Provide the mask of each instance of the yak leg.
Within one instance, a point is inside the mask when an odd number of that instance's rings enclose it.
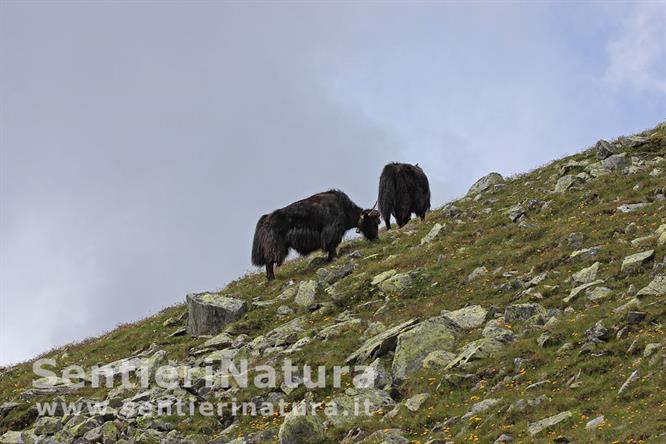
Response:
[[[266,263],[266,269],[267,279],[269,280],[273,280],[275,279],[274,270],[274,264],[273,262],[270,262]]]
[[[426,215],[426,213],[424,212],[420,214],[418,214],[418,217],[420,217],[422,221],[425,221]]]
[[[391,225],[390,218],[391,217],[390,213],[386,215],[382,215],[383,218],[385,223],[386,229],[386,230],[390,230],[391,229]]]
[[[334,260],[337,256],[336,248],[334,246],[333,248],[328,250],[328,262],[330,262]]]

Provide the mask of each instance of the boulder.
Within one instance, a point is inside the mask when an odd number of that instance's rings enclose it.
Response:
[[[593,177],[597,177],[611,173],[611,172],[620,171],[629,166],[630,160],[626,153],[621,153],[612,155],[603,160],[592,164],[586,167],[586,171]]]
[[[473,184],[470,188],[467,194],[469,196],[477,194],[484,192],[488,190],[495,185],[504,183],[505,181],[501,174],[494,172],[483,177]]]
[[[411,441],[403,436],[404,432],[399,429],[384,429],[376,431],[366,438],[359,442],[362,444],[409,444]]]
[[[410,398],[405,401],[405,405],[409,411],[414,412],[418,411],[422,405],[430,396],[428,393],[422,393],[414,396]]]
[[[310,405],[304,401],[302,403],[295,405],[293,409],[287,414],[279,430],[278,437],[280,444],[317,444],[321,442],[325,431],[322,419],[315,415],[312,415],[310,411]]]
[[[488,274],[489,272],[485,266],[480,266],[482,267],[478,267],[469,274],[467,278],[467,282],[472,282]]]
[[[441,315],[456,323],[461,329],[472,329],[477,328],[484,324],[485,321],[488,314],[488,310],[479,305],[475,305],[452,311],[443,311]]]
[[[617,208],[618,211],[622,213],[630,213],[644,208],[650,205],[649,203],[638,203],[634,204],[624,204],[618,207]]]
[[[293,301],[298,305],[305,307],[307,307],[314,303],[316,299],[317,286],[317,282],[313,280],[304,281],[299,284],[297,293]]]
[[[602,139],[597,142],[594,147],[597,155],[597,160],[602,160],[606,159],[615,153],[615,151],[611,144],[607,141]]]
[[[600,265],[599,261],[594,263],[594,264],[573,274],[572,277],[573,281],[582,284],[587,284],[593,282],[596,278]]]
[[[350,388],[345,391],[345,394],[334,397],[327,405],[325,412],[329,421],[337,427],[341,427],[355,422],[360,418],[354,413],[359,406],[363,406],[360,411],[360,415],[365,415],[365,406],[367,406],[367,411],[372,414],[380,410],[386,410],[395,406],[395,402],[386,391],[372,388],[366,389],[360,389]],[[335,406],[333,410],[329,410],[329,407]]]
[[[189,334],[193,336],[208,335],[215,335],[219,333],[230,323],[237,321],[244,315],[247,310],[247,305],[245,301],[237,298],[210,293],[187,294],[188,314],[188,321],[187,330]]]
[[[369,365],[365,369],[359,378],[361,382],[358,385],[359,388],[382,388],[392,383],[392,379],[391,376],[380,359],[378,358]]]
[[[640,270],[643,265],[653,260],[655,256],[654,249],[646,251],[631,255],[624,258],[621,268],[621,272],[629,274],[634,273]]]
[[[414,318],[400,324],[389,328],[377,335],[369,339],[357,350],[346,358],[345,363],[362,362],[366,362],[370,359],[373,359],[383,355],[390,351],[395,350],[398,336],[402,333],[412,328],[419,322],[418,318]]]
[[[572,289],[568,297],[563,298],[563,302],[568,303],[572,302],[576,298],[584,291],[588,289],[598,285],[604,282],[603,280],[595,280],[597,281],[590,282],[576,287]]]
[[[478,402],[472,405],[470,409],[461,419],[466,420],[476,415],[483,412],[500,403],[501,399],[489,398]]]
[[[455,323],[444,317],[436,317],[425,320],[411,329],[400,334],[398,338],[392,365],[392,371],[394,379],[403,380],[416,371],[422,368],[424,359],[432,352],[438,350],[450,351],[455,347],[456,339],[460,332],[459,328]]]
[[[399,295],[403,293],[406,289],[410,287],[412,282],[412,276],[408,273],[398,273],[389,278],[384,280],[379,284],[379,288],[386,293],[395,295]]]
[[[576,185],[582,183],[583,181],[582,179],[576,176],[570,175],[565,175],[558,179],[554,191],[557,193],[562,193],[567,191]]]
[[[504,318],[506,322],[513,322],[517,320],[526,320],[538,314],[546,316],[547,311],[542,305],[535,303],[526,303],[522,304],[516,304],[507,306],[504,314]]]
[[[371,285],[375,286],[380,284],[380,283],[397,274],[397,271],[392,269],[393,270],[388,270],[381,273],[375,276],[371,281]]]

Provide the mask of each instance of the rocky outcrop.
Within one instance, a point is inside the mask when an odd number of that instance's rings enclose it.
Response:
[[[187,332],[194,336],[218,334],[229,324],[240,319],[247,310],[247,305],[245,301],[237,298],[210,293],[187,294],[188,316]]]

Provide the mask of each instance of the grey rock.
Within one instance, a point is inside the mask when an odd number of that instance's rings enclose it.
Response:
[[[188,323],[187,330],[190,335],[196,336],[213,334],[214,335],[219,333],[230,323],[239,320],[247,310],[247,305],[244,300],[212,293],[187,294],[188,316]]]
[[[403,293],[406,289],[410,287],[412,283],[412,278],[410,273],[398,273],[384,280],[379,284],[379,288],[386,293],[395,295],[399,295]]]
[[[622,385],[618,391],[618,395],[620,395],[630,388],[630,386],[639,379],[640,375],[639,370],[634,370],[636,371],[632,372],[625,382]]]
[[[599,262],[595,262],[594,264],[573,274],[572,277],[573,281],[582,284],[587,284],[593,282],[596,278],[597,274],[599,270],[600,264]]]
[[[640,270],[641,267],[647,263],[653,260],[655,256],[654,249],[646,251],[631,255],[624,258],[621,268],[621,272],[629,274],[630,273],[634,273]]]
[[[379,430],[373,433],[361,442],[359,443],[366,444],[409,444],[410,440],[404,437],[404,432],[399,429],[385,429],[383,430]]]
[[[474,329],[479,327],[484,324],[485,321],[488,314],[488,310],[480,305],[473,305],[453,311],[443,311],[441,315],[456,323],[461,329]]]
[[[431,230],[428,233],[428,234],[421,239],[420,244],[423,245],[430,243],[435,239],[442,229],[443,227],[440,223],[435,223]]]
[[[488,274],[489,272],[485,266],[480,266],[482,267],[478,267],[469,274],[467,278],[467,282],[472,282]]]
[[[535,303],[526,303],[524,304],[516,304],[507,306],[505,310],[504,317],[505,321],[510,323],[519,320],[526,320],[538,314],[544,316],[546,315],[547,311],[542,305]]]
[[[642,322],[645,318],[647,314],[645,312],[633,311],[629,311],[626,315],[626,320],[628,324],[638,324]]]
[[[573,250],[577,250],[581,249],[585,240],[585,235],[579,232],[575,232],[568,235],[566,240],[567,244],[567,247]]]
[[[402,380],[422,367],[424,359],[432,352],[436,350],[450,351],[454,348],[457,337],[461,332],[456,324],[444,317],[436,317],[425,320],[411,329],[401,333],[398,338],[392,365],[392,374],[395,379]]]
[[[580,177],[571,175],[565,175],[558,179],[554,191],[557,193],[563,193],[574,187],[579,184],[583,183],[583,181]]]
[[[602,139],[596,143],[594,148],[596,152],[598,160],[602,160],[606,159],[615,153],[614,149],[610,143]]]
[[[651,283],[647,286],[638,291],[637,296],[658,295],[666,295],[666,276],[660,275],[654,278]]]
[[[420,409],[422,405],[430,396],[428,393],[422,393],[411,397],[405,401],[405,405],[408,410],[412,412],[416,412]]]
[[[622,213],[629,213],[640,210],[650,205],[649,203],[637,203],[635,204],[624,204],[618,207],[616,209]]]
[[[620,171],[628,166],[629,166],[630,160],[626,153],[621,153],[612,155],[605,159],[590,165],[586,167],[586,171],[593,177],[599,177],[616,171]]]
[[[575,299],[584,291],[588,289],[598,285],[604,282],[603,280],[595,280],[597,281],[590,282],[576,287],[572,289],[568,297],[563,298],[563,302],[567,303],[567,304],[571,302]]]
[[[321,442],[325,431],[322,419],[315,415],[311,415],[309,404],[304,401],[299,404],[296,404],[292,410],[287,414],[279,430],[278,437],[280,444],[316,444]]]
[[[470,409],[461,419],[466,420],[474,416],[487,410],[501,402],[501,399],[488,398],[488,399],[483,400],[472,405]]]
[[[572,413],[569,411],[565,411],[553,416],[543,419],[539,421],[528,424],[528,433],[532,436],[534,436],[545,430],[554,426],[572,417]]]
[[[495,185],[504,183],[505,181],[503,177],[499,173],[493,172],[483,177],[473,184],[470,188],[467,194],[468,196],[477,194],[488,190]]]
[[[419,321],[416,317],[398,325],[392,327],[369,339],[357,350],[346,358],[345,363],[360,362],[366,362],[370,359],[374,359],[387,353],[387,352],[395,350],[398,336],[402,333],[414,327]]]
[[[316,299],[316,295],[318,286],[317,282],[313,280],[304,281],[299,284],[297,293],[294,299],[295,303],[303,307],[307,307],[314,303]]]
[[[522,205],[522,204],[519,203],[509,208],[508,213],[508,215],[511,221],[515,223],[515,222],[519,221],[520,218],[525,215],[525,211]]]
[[[588,248],[577,250],[571,253],[570,258],[574,259],[575,258],[581,258],[583,259],[592,258],[598,255],[603,248],[600,244],[599,246],[595,246]]]
[[[604,287],[594,287],[596,288],[586,290],[586,296],[589,301],[593,302],[597,302],[602,300],[606,298],[612,294],[612,290],[608,288]]]

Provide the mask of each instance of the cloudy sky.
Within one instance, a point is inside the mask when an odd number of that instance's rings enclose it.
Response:
[[[666,2],[537,2],[328,3],[136,2],[0,1],[0,365],[24,360],[52,347],[100,333],[122,322],[134,321],[184,299],[187,292],[220,288],[237,275],[250,271],[249,256],[254,224],[261,214],[319,191],[338,186],[363,207],[374,204],[380,168],[388,161],[419,162],[431,178],[435,206],[460,195],[480,176],[493,170],[506,174],[524,171],[607,138],[645,129],[666,118]]]

